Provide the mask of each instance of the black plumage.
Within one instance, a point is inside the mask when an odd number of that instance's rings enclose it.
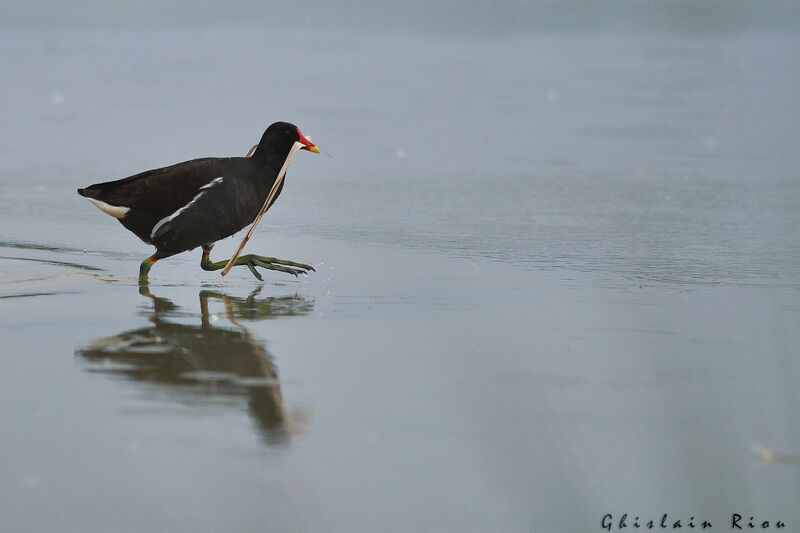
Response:
[[[156,253],[146,260],[140,272],[145,279],[150,267],[157,260],[202,246],[207,253],[215,241],[228,237],[253,222],[263,205],[282,168],[287,165],[298,149],[319,152],[315,145],[305,138],[296,126],[283,122],[277,122],[268,127],[251,157],[201,158],[147,171],[119,180],[95,184],[78,190],[79,194],[89,199],[103,211],[119,219],[122,224],[144,241],[155,245]],[[281,260],[265,261],[285,268],[272,268],[295,273],[310,270],[310,266]],[[202,266],[208,270],[215,270],[209,260],[206,252]],[[254,266],[273,267],[262,264],[250,264],[244,260],[236,264],[247,264],[255,274]],[[275,202],[283,187],[282,181],[271,203]],[[261,256],[244,256],[257,259]]]

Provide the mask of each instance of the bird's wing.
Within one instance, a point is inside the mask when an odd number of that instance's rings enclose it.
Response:
[[[160,250],[177,252],[194,248],[201,245],[212,243],[235,233],[251,222],[258,209],[258,201],[253,202],[254,192],[243,189],[248,185],[234,182],[235,178],[219,176],[199,189],[196,195],[178,209],[156,222],[151,231],[150,240]]]
[[[203,187],[224,174],[227,166],[224,159],[216,158],[203,158],[188,161],[165,167],[150,170],[119,180],[95,184],[79,191],[81,195],[98,200],[110,205],[147,212],[157,217],[163,217],[173,213],[191,201]]]

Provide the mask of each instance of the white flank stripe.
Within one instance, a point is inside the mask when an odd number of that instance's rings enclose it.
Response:
[[[207,189],[213,186],[222,182],[223,178],[224,177],[218,177],[213,180],[207,184],[199,188],[202,190]]]
[[[150,237],[153,238],[160,227],[176,218],[182,212],[196,202],[200,197],[206,193],[209,188],[222,182],[223,177],[218,177],[200,188],[200,192],[188,203],[166,217],[163,218],[157,222],[151,231]]]
[[[119,206],[114,206],[100,200],[95,199],[91,198],[86,198],[91,202],[98,208],[105,213],[113,217],[120,219],[124,217],[130,209],[129,207]]]

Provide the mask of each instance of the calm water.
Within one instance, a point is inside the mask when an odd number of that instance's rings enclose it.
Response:
[[[542,19],[508,5],[455,15],[449,26],[432,23],[455,6],[434,2],[422,21],[394,7],[383,13],[365,6],[363,30],[353,12],[302,16],[280,9],[273,23],[238,6],[223,14],[203,3],[184,20],[169,10],[155,20],[130,9],[97,11],[80,3],[60,15],[35,2],[13,7],[0,32],[0,329],[0,529],[11,531],[600,531],[603,514],[712,523],[727,530],[732,512],[800,529],[800,415],[797,392],[800,381],[800,106],[799,14],[789,3],[756,12],[737,2],[722,14],[655,7],[570,16],[570,11],[541,1]],[[272,120],[292,120],[329,154],[297,156],[283,194],[246,249],[313,263],[318,272],[297,280],[268,272],[262,285],[243,268],[224,278],[200,270],[198,250],[156,264],[148,293],[141,294],[134,275],[151,249],[75,194],[76,187],[199,156],[244,154]],[[213,252],[221,260],[238,245],[239,237],[220,242]],[[762,446],[782,454],[771,464],[758,456]]]

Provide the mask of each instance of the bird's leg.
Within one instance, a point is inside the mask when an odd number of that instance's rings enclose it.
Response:
[[[247,266],[253,274],[258,280],[263,281],[262,277],[257,271],[255,267],[261,267],[267,269],[284,272],[297,276],[299,274],[306,274],[310,271],[315,271],[313,266],[301,263],[271,257],[252,254],[249,254],[238,257],[234,263],[234,266]],[[228,261],[226,260],[215,262],[210,261],[210,251],[214,245],[204,245],[201,262],[201,266],[204,270],[211,271],[223,269],[227,265]]]
[[[142,261],[140,266],[139,275],[139,280],[140,284],[146,284],[148,280],[148,276],[149,272],[153,265],[158,259],[155,254]]]

